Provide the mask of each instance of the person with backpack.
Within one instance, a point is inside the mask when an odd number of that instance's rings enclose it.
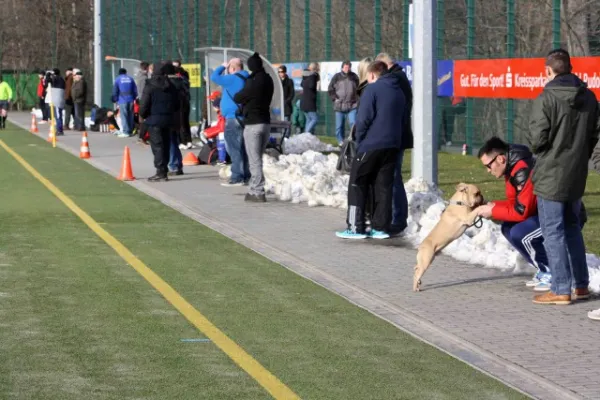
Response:
[[[231,179],[227,182],[221,184],[226,187],[237,186],[241,186],[248,182],[250,178],[250,173],[248,159],[245,149],[243,134],[243,123],[242,118],[239,114],[240,107],[235,102],[233,98],[244,86],[249,76],[248,72],[244,70],[242,61],[238,58],[233,58],[221,66],[215,69],[210,78],[216,84],[222,86],[221,112],[225,119],[225,128],[224,135],[227,153],[229,154],[231,161]],[[223,74],[226,70],[228,74]]]

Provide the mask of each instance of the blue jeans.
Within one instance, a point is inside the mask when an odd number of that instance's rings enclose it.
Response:
[[[335,112],[336,120],[336,136],[338,143],[342,143],[344,141],[345,133],[345,121],[347,117],[348,121],[351,129],[355,122],[357,113],[357,109],[354,109],[347,112],[341,112],[337,111]]]
[[[404,154],[404,150],[399,150],[395,166],[393,186],[392,219],[392,228],[402,231],[407,227],[408,211],[408,202],[402,178],[402,167]]]
[[[169,169],[173,171],[183,170],[183,165],[182,163],[183,159],[181,151],[179,148],[179,136],[177,132],[171,132],[170,137],[170,146]]]
[[[250,179],[250,175],[249,164],[244,142],[243,130],[236,118],[227,118],[224,132],[226,148],[231,160],[231,181],[236,183],[246,181]]]
[[[313,134],[315,134],[315,130],[318,120],[318,114],[315,112],[306,112],[305,115],[306,115],[305,132],[309,132]]]
[[[121,118],[121,132],[131,135],[134,124],[133,106],[133,102],[129,102],[127,103],[119,103],[119,107]]]
[[[63,133],[63,119],[62,117],[63,113],[63,109],[56,107],[55,108],[55,117],[56,127],[57,133]]]
[[[589,277],[584,244],[579,217],[581,206],[581,199],[571,202],[558,202],[544,199],[538,196],[538,208],[540,223],[544,240],[544,245],[548,257],[550,270],[552,276],[551,291],[558,295],[570,295],[574,278],[576,288],[588,288],[589,282]]]
[[[549,273],[547,254],[544,245],[544,239],[538,216],[532,216],[521,222],[506,222],[502,223],[501,230],[503,235],[508,241],[530,264],[534,266],[542,273]]]

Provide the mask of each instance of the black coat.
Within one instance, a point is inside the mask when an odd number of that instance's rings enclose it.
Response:
[[[284,79],[281,81],[283,89],[284,105],[284,116],[288,117],[291,116],[293,109],[293,102],[295,95],[295,91],[294,84],[293,80],[286,75]]]
[[[301,100],[300,109],[305,112],[317,112],[317,85],[320,79],[320,77],[318,73],[305,70],[303,73],[303,78],[301,84],[303,91]]]
[[[274,92],[274,82],[270,76],[262,67],[251,74],[246,80],[244,87],[238,92],[233,97],[234,102],[242,106],[245,125],[264,124],[270,124],[271,120],[270,113],[270,106]]]
[[[155,75],[146,81],[140,104],[140,115],[144,120],[145,124],[149,126],[157,126],[163,128],[171,127],[175,125],[176,117],[180,107],[179,93],[167,76],[161,75]]]
[[[176,114],[175,123],[174,121],[173,129],[178,131],[184,124],[184,118],[187,118],[187,113],[190,108],[190,94],[189,83],[184,77],[175,75],[170,75],[169,79],[177,91],[179,99],[179,110]]]
[[[402,149],[412,149],[414,144],[414,140],[411,121],[412,121],[412,117],[413,95],[409,80],[401,66],[395,65],[388,72],[393,74],[399,79],[401,88],[405,97],[405,106],[407,109],[405,121],[402,132],[403,132],[402,143]]]

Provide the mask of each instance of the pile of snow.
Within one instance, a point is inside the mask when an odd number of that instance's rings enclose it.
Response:
[[[294,135],[284,140],[283,147],[284,154],[302,154],[305,152],[310,150],[318,152],[330,152],[339,148],[322,142],[314,135],[308,132],[297,135]]]
[[[335,168],[338,157],[335,153],[326,155],[310,150],[300,154],[281,155],[278,160],[265,154],[263,162],[267,193],[275,194],[280,201],[290,201],[294,203],[307,202],[309,206],[317,206],[321,205],[347,209],[347,191],[349,176],[338,172]],[[444,249],[443,253],[463,262],[506,270],[516,274],[524,272],[532,273],[533,269],[508,242],[501,233],[499,224],[483,218],[481,228],[471,227],[457,240]],[[417,247],[438,222],[445,206],[441,191],[421,179],[410,179],[405,185],[409,207],[408,227],[405,232],[405,239]],[[595,292],[600,292],[600,257],[588,253],[587,257],[590,273],[590,288]],[[340,228],[345,222],[340,221]]]
[[[43,115],[41,109],[37,108],[32,108],[32,109],[31,113],[34,114],[37,119],[42,119]],[[85,127],[89,127],[91,124],[91,118],[89,117],[85,117],[84,120]],[[74,118],[72,118],[70,124],[68,128],[70,129],[74,129]],[[65,117],[65,112],[63,109],[63,122]]]

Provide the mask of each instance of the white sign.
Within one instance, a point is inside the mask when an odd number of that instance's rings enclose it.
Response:
[[[341,72],[342,68],[342,61],[337,62],[323,62],[319,64],[320,68],[320,91],[328,91],[329,84],[333,77],[336,73]],[[358,75],[358,69],[359,61],[351,61],[351,70]]]

